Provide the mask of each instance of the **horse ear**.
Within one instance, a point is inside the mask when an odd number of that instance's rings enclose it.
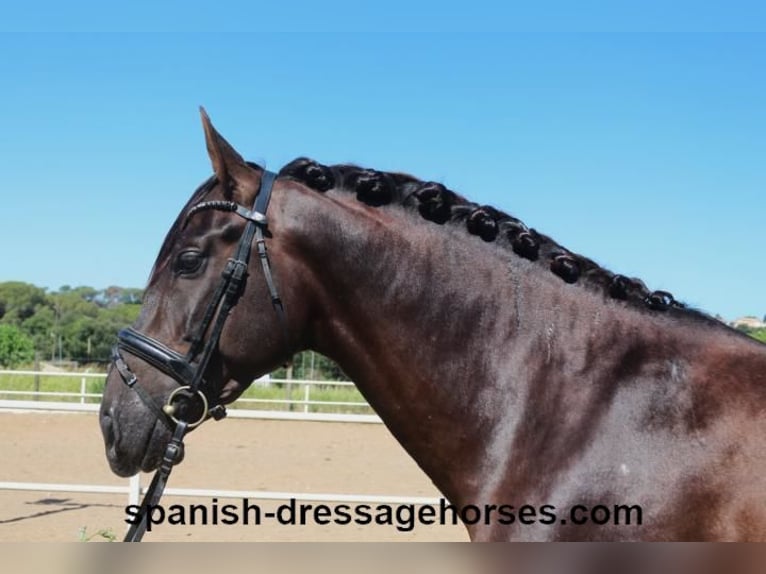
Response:
[[[215,173],[227,196],[236,196],[237,200],[247,204],[254,197],[258,190],[258,173],[246,163],[237,151],[217,132],[203,107],[199,107],[205,136],[207,149]]]

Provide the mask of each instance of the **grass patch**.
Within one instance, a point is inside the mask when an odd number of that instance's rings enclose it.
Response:
[[[81,542],[90,542],[96,539],[103,539],[110,542],[114,542],[117,541],[117,536],[111,528],[100,529],[93,533],[88,532],[86,525],[80,528],[78,535],[78,540]]]

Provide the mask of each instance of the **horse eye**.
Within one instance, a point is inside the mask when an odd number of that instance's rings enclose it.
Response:
[[[199,270],[204,260],[202,254],[198,251],[184,251],[177,256],[174,267],[176,272],[180,274],[191,274]]]

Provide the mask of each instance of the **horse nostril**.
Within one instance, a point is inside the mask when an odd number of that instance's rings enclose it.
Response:
[[[119,437],[117,427],[115,423],[116,418],[113,414],[113,410],[110,408],[107,414],[102,415],[100,422],[101,429],[104,436],[106,445],[110,447],[115,445]]]

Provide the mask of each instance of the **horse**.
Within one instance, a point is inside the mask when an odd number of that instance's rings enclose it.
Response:
[[[201,108],[205,138],[214,173],[192,195],[167,234],[150,275],[136,324],[120,334],[99,413],[110,468],[120,477],[160,467],[172,442],[234,401],[254,379],[286,363],[298,351],[312,349],[334,360],[353,381],[396,439],[433,482],[465,524],[470,540],[644,540],[661,541],[766,540],[766,346],[702,312],[688,307],[665,291],[652,291],[638,279],[615,274],[498,209],[473,203],[441,183],[350,165],[325,165],[302,156],[274,173],[244,159],[217,131]],[[634,520],[610,520],[629,510]]]

